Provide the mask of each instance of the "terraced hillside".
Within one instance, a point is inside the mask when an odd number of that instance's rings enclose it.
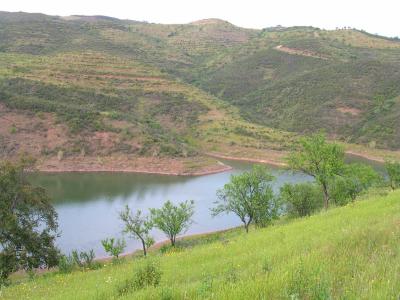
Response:
[[[256,30],[239,28],[227,22],[215,19],[204,20],[188,24],[165,25],[123,20],[100,16],[82,16],[60,17],[35,14],[0,12],[0,152],[2,157],[15,157],[26,151],[39,159],[39,167],[43,170],[126,170],[188,173],[219,170],[225,168],[205,154],[263,158],[277,162],[282,156],[281,151],[289,147],[294,137],[293,132],[307,132],[325,128],[333,137],[374,147],[397,149],[400,145],[400,97],[400,45],[398,41],[370,35],[356,30],[325,31],[307,27]]]
[[[379,147],[397,149],[400,145],[400,42],[370,35],[356,30],[344,30],[330,31],[300,27],[298,28],[272,28],[261,32],[245,46],[236,48],[222,58],[213,61],[199,78],[198,85],[225,100],[239,107],[243,115],[249,120],[272,127],[299,132],[309,132],[323,127],[335,137],[351,142],[364,143]]]

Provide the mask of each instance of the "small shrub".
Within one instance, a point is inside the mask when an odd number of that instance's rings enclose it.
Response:
[[[159,269],[158,265],[154,262],[147,262],[146,264],[137,270],[135,274],[133,279],[127,279],[121,283],[117,287],[117,292],[118,296],[122,296],[130,293],[135,290],[139,290],[151,286],[155,287],[159,285],[161,278],[162,273]]]
[[[72,272],[72,271],[75,267],[76,266],[74,258],[70,255],[68,256],[62,255],[59,259],[58,268],[60,273],[64,273],[64,274]]]
[[[173,246],[169,244],[166,244],[160,247],[160,252],[163,254],[168,254],[177,253],[183,251],[183,247],[178,245]]]
[[[203,296],[211,291],[213,287],[213,278],[211,275],[207,274],[208,275],[205,275],[198,290],[198,293]]]
[[[95,256],[93,249],[91,249],[91,250],[87,252],[83,251],[79,253],[77,250],[73,250],[72,253],[72,258],[75,264],[76,265],[82,268],[96,269],[101,268],[102,264],[98,262],[94,262]]]
[[[77,250],[73,250],[71,253],[72,258],[74,262],[74,264],[80,267],[83,267],[84,266],[82,261],[81,260],[79,253]]]
[[[92,249],[88,252],[82,252],[81,251],[80,256],[84,263],[84,265],[90,266],[92,264],[95,257],[95,255],[93,249]]]
[[[154,262],[147,262],[144,267],[141,268],[136,272],[134,282],[134,287],[137,289],[141,289],[150,286],[155,286],[159,285],[161,278],[162,273],[159,269],[158,265]]]
[[[124,239],[119,239],[115,240],[114,238],[108,238],[101,241],[101,242],[105,251],[110,255],[114,257],[113,258],[114,260],[118,260],[119,256],[124,250],[126,246],[126,243]]]
[[[9,285],[10,284],[10,280],[8,278],[4,278],[0,272],[0,292],[1,290],[1,288]],[[0,293],[1,296],[1,292]]]
[[[33,269],[29,269],[26,271],[28,276],[29,280],[31,280],[31,281],[35,279],[36,275],[35,271]]]
[[[386,161],[385,164],[385,168],[388,175],[389,186],[394,190],[400,187],[400,162],[390,161]]]
[[[15,125],[12,125],[10,129],[10,133],[12,134],[16,134],[17,133],[17,129]]]
[[[280,196],[281,200],[285,206],[287,212],[290,216],[295,217],[302,217],[310,215],[317,210],[322,207],[323,203],[323,197],[322,193],[317,185],[313,183],[288,184],[288,183],[281,187]]]
[[[128,279],[126,280],[117,286],[117,292],[118,296],[122,296],[127,294],[134,290],[134,281],[130,279]]]

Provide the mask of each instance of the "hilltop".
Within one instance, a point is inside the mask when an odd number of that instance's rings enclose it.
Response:
[[[203,299],[207,298],[226,299],[253,299],[261,297],[269,299],[342,299],[390,299],[397,298],[399,294],[399,237],[398,232],[400,211],[399,192],[393,192],[386,196],[372,196],[366,200],[352,203],[344,207],[336,208],[306,218],[284,221],[263,229],[252,229],[248,235],[241,229],[194,240],[187,242],[192,247],[185,247],[163,253],[156,251],[147,259],[129,258],[124,262],[116,265],[109,264],[101,269],[93,271],[76,271],[70,274],[48,273],[30,280],[25,280],[2,290],[2,299],[133,299]],[[149,260],[156,263],[162,273],[160,284],[156,287],[151,286],[143,289],[121,292],[121,287],[134,278],[135,271],[141,268]]]
[[[103,16],[81,16],[61,17],[38,14],[0,12],[0,156],[9,158],[27,152],[38,158],[38,168],[48,171],[73,170],[155,171],[178,174],[214,172],[225,168],[207,154],[264,159],[277,163],[299,134],[325,129],[331,137],[347,143],[357,143],[372,148],[398,150],[400,146],[400,41],[351,29],[327,31],[311,27],[277,27],[260,30],[240,28],[220,19],[208,19],[186,24],[165,25],[117,19]]]

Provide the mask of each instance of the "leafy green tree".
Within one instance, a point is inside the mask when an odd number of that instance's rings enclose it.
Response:
[[[343,169],[340,175],[335,177],[330,185],[330,193],[335,204],[340,205],[345,205],[350,201],[354,201],[359,194],[373,185],[379,183],[381,180],[381,176],[370,166],[364,164],[355,163],[351,164],[347,164],[343,166]]]
[[[270,223],[273,219],[277,217],[279,207],[278,202],[272,191],[272,187],[270,183],[274,178],[265,167],[255,165],[251,171],[236,175],[232,175],[229,182],[221,189],[217,193],[218,200],[215,202],[216,206],[211,211],[214,216],[223,213],[233,213],[237,215],[244,225],[247,233],[251,223],[255,223],[256,226],[265,226]]]
[[[123,232],[129,235],[133,238],[137,239],[141,241],[144,256],[147,256],[147,251],[150,246],[154,244],[154,239],[150,236],[150,232],[153,227],[153,224],[148,216],[143,216],[141,211],[139,210],[133,215],[128,205],[126,205],[124,210],[120,212],[120,219],[124,222],[125,226]]]
[[[27,179],[27,171],[33,171],[33,160],[21,159],[18,163],[4,162],[0,163],[0,282],[5,282],[9,274],[19,269],[31,270],[40,267],[52,267],[58,265],[59,254],[59,250],[55,247],[54,242],[57,235],[57,214],[51,204],[46,191],[42,188],[32,186]]]
[[[126,243],[124,239],[119,239],[115,240],[114,238],[107,238],[101,241],[101,242],[105,251],[115,259],[118,259],[120,254],[123,252],[126,246]]]
[[[194,200],[179,203],[179,205],[173,205],[170,201],[165,202],[163,206],[159,209],[150,209],[152,222],[153,222],[154,226],[166,234],[170,241],[172,246],[175,246],[176,240],[176,236],[181,233],[186,232],[192,223],[192,217],[194,213]]]
[[[389,183],[389,184],[393,191],[394,190],[400,187],[400,162],[390,161],[386,161],[385,163],[385,167],[388,175]]]
[[[343,169],[344,161],[344,151],[342,147],[335,143],[327,143],[325,134],[319,133],[300,139],[300,150],[292,152],[288,158],[288,162],[291,169],[301,171],[313,177],[321,188],[324,196],[324,206],[326,210],[328,208],[330,199],[329,190],[329,184],[335,176],[339,175]]]
[[[286,183],[280,190],[280,197],[282,202],[285,206],[286,211],[290,216],[301,217],[308,216],[323,206],[323,195],[319,186],[314,183],[306,183],[292,184]]]

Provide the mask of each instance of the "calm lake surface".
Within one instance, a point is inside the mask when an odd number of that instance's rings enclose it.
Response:
[[[186,234],[202,233],[229,228],[240,225],[239,219],[233,215],[221,215],[217,217],[211,217],[210,210],[216,200],[216,191],[229,181],[230,176],[251,169],[252,164],[248,163],[228,161],[222,161],[226,164],[232,166],[233,170],[227,172],[196,177],[119,173],[70,173],[48,174],[35,174],[31,179],[32,183],[46,188],[53,200],[54,205],[59,217],[59,228],[61,235],[56,242],[64,254],[70,253],[73,249],[86,250],[94,249],[97,257],[106,256],[101,244],[101,240],[108,237],[122,237],[123,223],[118,219],[118,214],[127,203],[134,210],[141,209],[144,213],[148,213],[148,208],[160,208],[167,199],[175,203],[186,200],[195,200],[195,206],[194,223]],[[276,179],[273,185],[276,192],[286,182],[292,183],[310,181],[310,177],[300,173],[295,173],[275,168],[270,168]],[[126,237],[127,245],[125,251],[130,252],[141,247],[138,241]],[[154,229],[153,235],[157,242],[167,239],[160,231]],[[350,160],[360,160],[355,157]]]

